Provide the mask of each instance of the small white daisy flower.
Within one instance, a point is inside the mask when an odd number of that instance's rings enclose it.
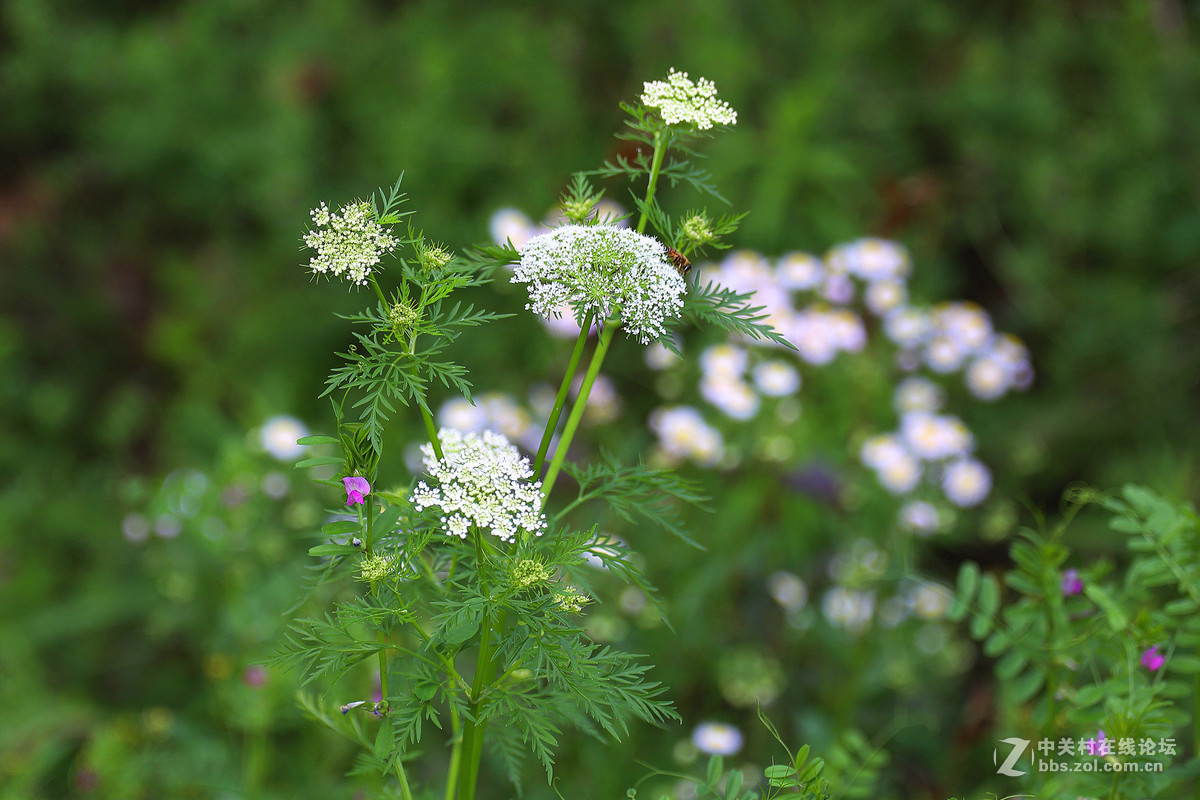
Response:
[[[796,291],[811,290],[822,284],[824,277],[824,267],[821,260],[810,254],[801,252],[791,252],[781,257],[776,264],[777,278],[780,284],[789,290]]]
[[[791,366],[783,361],[775,360],[768,360],[756,365],[752,372],[755,384],[763,394],[773,397],[781,397],[791,395],[798,391],[801,385],[801,378],[798,372]]]
[[[526,307],[545,319],[561,316],[561,308],[569,305],[578,320],[592,313],[602,322],[619,311],[624,332],[645,344],[664,335],[666,320],[679,316],[686,287],[684,279],[667,259],[665,246],[661,242],[628,229],[607,225],[564,225],[547,233],[531,238],[522,250],[520,263],[515,270],[511,282],[527,284],[531,300]]]
[[[885,279],[869,283],[865,291],[864,298],[865,304],[870,311],[877,316],[883,316],[895,309],[902,307],[907,300],[907,291],[906,284],[900,280]]]
[[[684,123],[705,131],[716,124],[731,125],[736,124],[737,114],[726,102],[717,100],[715,83],[701,77],[698,82],[691,81],[686,72],[678,72],[671,68],[666,81],[654,81],[644,82],[644,91],[640,98],[643,106],[656,109],[668,125]]]
[[[946,616],[952,604],[954,595],[948,588],[940,584],[922,582],[908,595],[908,603],[919,618],[926,620],[939,620]]]
[[[514,541],[519,530],[541,536],[546,528],[546,519],[541,510],[541,482],[529,480],[534,476],[529,462],[502,434],[486,431],[481,435],[443,428],[438,435],[444,458],[437,459],[430,443],[422,445],[423,462],[429,474],[440,483],[432,489],[422,480],[414,490],[411,501],[418,510],[434,506],[441,508],[445,513],[441,520],[447,534],[466,538],[472,525],[486,530],[504,541]]]
[[[932,321],[927,313],[911,307],[902,306],[888,313],[884,319],[884,330],[889,339],[902,347],[909,348],[915,347],[921,344],[926,340],[932,329]]]
[[[260,443],[264,450],[279,461],[295,461],[306,452],[306,447],[297,443],[297,440],[309,435],[307,427],[299,420],[293,417],[280,415],[268,419],[261,428],[259,432]]]
[[[492,240],[496,243],[502,245],[511,241],[513,245],[519,249],[530,238],[537,233],[538,227],[524,212],[513,208],[501,208],[494,212],[489,221],[489,230]]]
[[[741,750],[743,743],[743,736],[738,729],[728,724],[715,722],[704,722],[697,726],[692,736],[692,742],[697,749],[707,755],[718,756],[732,756]]]
[[[789,612],[797,612],[805,606],[808,596],[808,590],[804,581],[793,573],[782,569],[771,574],[768,579],[768,590],[775,601],[785,610]]]
[[[670,350],[661,341],[654,341],[649,344],[644,354],[644,361],[649,368],[656,371],[661,371],[676,365],[680,362],[680,357]]]
[[[712,466],[718,463],[724,454],[724,443],[720,432],[706,423],[698,410],[688,406],[658,408],[649,417],[650,426],[657,436],[662,453],[670,460],[690,459],[702,465]]]
[[[721,343],[707,348],[702,352],[700,360],[702,370],[706,378],[724,378],[733,379],[740,378],[745,372],[750,361],[746,349],[727,343]]]
[[[990,492],[992,483],[991,473],[986,466],[977,460],[970,458],[963,458],[949,464],[945,469],[942,479],[942,488],[947,498],[953,503],[961,507],[971,507],[980,504]]]
[[[702,380],[700,386],[700,394],[708,402],[731,418],[744,421],[755,416],[760,406],[759,399],[750,386],[739,377],[720,373],[706,375]]]
[[[966,455],[974,448],[974,438],[964,423],[955,416],[934,414],[929,412],[913,411],[902,414],[900,430],[901,436],[912,454],[923,460],[937,460]]]
[[[901,412],[914,412],[918,411],[935,412],[941,408],[945,399],[945,393],[939,385],[928,379],[920,376],[909,376],[899,383],[893,395],[893,401],[897,410]]]
[[[337,277],[345,276],[352,284],[365,285],[374,268],[380,261],[382,255],[391,251],[399,244],[374,218],[371,202],[361,201],[343,206],[339,214],[331,213],[324,202],[309,213],[316,227],[304,235],[303,240],[305,245],[317,251],[308,266],[314,274],[331,274]]]
[[[1004,363],[998,358],[989,355],[974,360],[967,368],[965,377],[967,388],[974,397],[983,400],[988,401],[997,399],[1005,394],[1011,386],[1010,372]]]
[[[941,522],[939,513],[936,507],[929,502],[916,500],[908,502],[900,509],[899,517],[902,527],[916,535],[924,537],[932,535],[937,529]]]
[[[922,470],[920,462],[912,456],[906,453],[904,455],[888,462],[877,470],[877,476],[882,486],[891,493],[897,495],[908,494],[914,490],[922,477]]]
[[[822,613],[830,624],[843,629],[848,633],[856,636],[862,633],[870,623],[875,611],[875,593],[848,589],[844,587],[838,586],[828,590],[822,597]]]

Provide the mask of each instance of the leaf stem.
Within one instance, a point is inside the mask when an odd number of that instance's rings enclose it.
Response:
[[[619,325],[619,320],[611,318],[602,330],[586,374],[545,477],[542,488],[544,499],[549,497],[571,442],[582,418],[593,385],[605,358],[609,346]]]
[[[656,190],[657,181],[666,149],[662,131],[655,131],[654,144],[654,149],[645,199],[644,209],[648,209],[654,197]],[[644,233],[648,218],[645,210],[642,211],[637,227],[637,233]]]
[[[399,780],[404,800],[413,800],[406,776],[406,773],[401,760],[398,756],[395,762],[396,766],[396,770]]]
[[[427,433],[430,438],[430,442],[435,456],[439,461],[444,459],[444,455],[440,443],[437,431],[429,409],[423,404],[418,404]]]
[[[564,405],[595,316],[590,313],[585,319],[560,386],[535,459],[533,470],[535,476],[539,473],[545,462],[546,455]]]

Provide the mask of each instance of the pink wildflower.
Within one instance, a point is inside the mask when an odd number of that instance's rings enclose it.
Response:
[[[1068,569],[1063,573],[1061,581],[1061,591],[1064,598],[1082,593],[1084,587],[1076,569]]]
[[[1164,665],[1165,661],[1165,657],[1158,652],[1158,646],[1154,645],[1144,651],[1141,657],[1141,665],[1151,671],[1156,671]]]
[[[346,505],[360,505],[365,503],[364,496],[370,493],[370,485],[366,479],[358,476],[352,476],[343,478],[343,483],[347,492]]]
[[[1111,746],[1106,737],[1105,732],[1101,729],[1096,737],[1085,740],[1084,746],[1089,756],[1106,756],[1111,754]]]

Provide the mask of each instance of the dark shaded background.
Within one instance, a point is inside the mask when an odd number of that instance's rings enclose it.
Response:
[[[25,709],[0,739],[0,785],[13,776],[6,798],[88,795],[77,757],[111,724],[153,706],[177,709],[188,726],[214,725],[196,686],[205,649],[182,623],[161,640],[139,635],[160,594],[119,532],[120,518],[143,502],[147,484],[128,480],[218,459],[225,444],[279,411],[322,424],[328,409],[315,395],[345,328],[329,311],[352,309],[360,299],[308,281],[298,243],[310,207],[363,194],[400,173],[427,234],[458,249],[485,238],[487,216],[503,204],[541,214],[571,174],[615,153],[618,106],[672,66],[712,78],[739,113],[738,126],[711,143],[709,165],[735,208],[752,210],[736,242],[769,254],[823,248],[867,233],[897,238],[913,250],[915,291],[930,299],[961,297],[979,302],[1032,349],[1038,382],[971,421],[1005,492],[1051,510],[1068,483],[1145,482],[1177,497],[1196,496],[1199,431],[1195,414],[1200,360],[1200,178],[1197,8],[1179,2],[734,2],[398,3],[154,2],[68,3],[13,0],[0,7],[0,470],[0,651],[0,702]],[[530,355],[547,364],[556,345],[520,334],[465,355],[480,386],[516,389],[507,365]],[[277,767],[261,792],[332,791],[343,764],[310,785]],[[304,727],[273,734],[283,752]],[[764,469],[746,478],[770,488],[778,478]],[[180,760],[207,764],[192,746]]]

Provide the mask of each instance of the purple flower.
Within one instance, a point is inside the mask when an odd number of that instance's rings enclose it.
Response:
[[[340,710],[343,715],[345,715],[350,711],[364,705],[368,702],[364,700],[359,700],[348,703],[341,706]]]
[[[1164,665],[1165,661],[1165,657],[1158,652],[1158,646],[1154,645],[1144,651],[1141,657],[1141,665],[1151,671],[1156,671]]]
[[[1089,756],[1106,756],[1111,754],[1111,746],[1106,737],[1105,732],[1101,729],[1096,737],[1085,740],[1084,746]]]
[[[358,476],[352,476],[343,478],[343,483],[347,493],[347,506],[364,504],[364,498],[370,491],[370,485],[366,479]]]
[[[248,666],[244,669],[242,678],[245,686],[256,689],[260,688],[266,684],[268,677],[266,669],[260,665],[254,664]]]
[[[1064,598],[1082,593],[1084,586],[1080,578],[1076,569],[1068,569],[1063,573],[1061,581],[1061,591]]]

